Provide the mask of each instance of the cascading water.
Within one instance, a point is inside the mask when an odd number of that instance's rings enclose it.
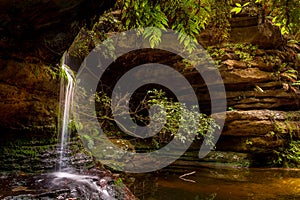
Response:
[[[72,71],[73,70],[70,70],[66,64],[66,52],[63,56],[61,66],[63,75],[61,79],[60,90],[60,117],[59,121],[60,139],[60,150],[59,167],[59,171],[61,171],[66,165],[65,161],[65,157],[68,151],[69,133],[69,125],[71,109],[73,99],[74,85],[74,75]]]
[[[54,177],[52,182],[54,185],[54,187],[66,187],[67,184],[71,191],[75,192],[64,196],[59,196],[63,198],[68,197],[78,197],[78,195],[86,199],[94,199],[115,200],[114,196],[116,196],[116,188],[113,186],[108,184],[106,179],[93,175],[82,175],[76,174],[75,169],[70,169],[67,162],[66,162],[69,149],[68,144],[70,140],[70,134],[69,123],[71,119],[71,113],[72,109],[73,97],[75,85],[75,80],[73,71],[67,66],[66,61],[67,53],[64,53],[61,65],[62,75],[60,86],[60,104],[59,114],[60,118],[58,123],[60,132],[60,148],[59,167],[58,172],[54,172],[49,175]]]
[[[70,132],[69,123],[72,118],[72,109],[73,97],[75,86],[75,77],[73,72],[66,64],[67,53],[65,53],[62,59],[61,68],[63,76],[61,78],[60,93],[58,130],[60,131],[59,144],[59,158],[58,169],[54,172],[37,175],[37,174],[24,176],[23,174],[19,176],[17,175],[8,176],[0,174],[0,198],[5,200],[18,199],[79,199],[102,200],[133,199],[127,197],[132,196],[125,187],[115,185],[112,174],[96,166],[92,168],[86,169],[82,168],[78,169],[69,165],[72,159],[76,160],[78,158],[71,158],[70,154],[70,150],[68,146],[71,137]],[[7,194],[3,195],[3,191]],[[81,160],[84,157],[80,157]],[[9,189],[6,188],[7,185]]]

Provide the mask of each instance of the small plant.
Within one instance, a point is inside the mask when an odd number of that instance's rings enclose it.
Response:
[[[276,134],[274,131],[271,131],[265,135],[268,137],[273,138]]]
[[[289,89],[295,93],[297,93],[299,91],[300,81],[298,77],[299,77],[299,72],[297,70],[293,69],[289,69],[285,71],[280,74],[281,79],[282,79],[288,82],[289,83],[285,83],[285,89],[288,90],[289,90]]]
[[[232,107],[228,107],[228,111],[236,111],[236,109]]]
[[[237,14],[241,12],[243,8],[247,7],[251,2],[246,2],[246,3],[242,5],[239,3],[234,4],[237,6],[233,8],[232,8],[231,12],[235,12],[233,13]]]
[[[207,47],[207,49],[206,49],[208,53],[213,59],[215,63],[217,66],[221,64],[222,60],[221,59],[225,54],[226,56],[226,51],[223,49],[212,47]]]
[[[247,145],[253,145],[253,142],[251,140],[247,139],[246,142]]]
[[[292,82],[295,82],[298,78],[298,71],[293,69],[288,69],[290,70],[287,70],[280,75],[288,79]]]
[[[225,55],[226,53],[227,52],[223,49],[220,49],[209,47],[208,46],[207,51],[210,55],[212,58],[219,58]]]
[[[55,68],[50,65],[49,68],[49,73],[52,81],[53,80],[54,80],[58,78],[59,74],[59,69]]]
[[[292,167],[299,166],[300,164],[300,142],[299,140],[295,141],[296,140],[291,140],[287,147],[287,148],[284,149],[274,150],[274,152],[277,157],[273,162],[276,165],[282,165],[286,167]]]
[[[121,178],[117,178],[114,182],[116,186],[117,187],[121,188],[124,187],[124,184],[122,179]]]
[[[239,59],[243,61],[248,62],[253,60],[253,58],[250,53],[238,50],[234,51],[234,52],[237,56],[238,54]]]

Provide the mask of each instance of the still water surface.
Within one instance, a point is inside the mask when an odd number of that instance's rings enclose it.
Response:
[[[135,179],[134,183],[130,186],[131,190],[142,200],[197,200],[201,199],[230,200],[252,199],[265,200],[274,199],[279,200],[300,199],[300,171],[295,169],[262,169],[230,168],[200,168],[192,170],[178,173],[165,172],[154,174],[132,175]],[[180,175],[192,172],[193,174],[183,177],[188,180],[181,180]]]
[[[210,167],[203,167],[180,169],[166,169],[160,172],[143,174],[126,174],[125,182],[134,194],[141,200],[237,200],[300,200],[300,169],[241,168],[237,168],[220,166]],[[8,175],[2,174],[0,177],[0,199],[9,196],[15,196],[15,199],[20,199],[18,195],[22,195],[27,199],[31,199],[25,194],[37,194],[41,196],[57,194],[62,197],[65,193],[67,194],[75,188],[79,189],[84,193],[85,197],[79,199],[93,199],[97,200],[100,198],[89,198],[91,191],[96,191],[97,194],[103,194],[103,186],[100,192],[93,187],[95,182],[101,182],[100,178],[95,178],[95,175],[90,175],[86,174],[80,175],[59,172],[50,174],[32,175],[20,173],[13,175]],[[190,174],[181,178],[179,177],[185,174]],[[118,195],[116,199],[124,199]],[[104,172],[98,171],[103,177]],[[56,179],[61,184],[56,184]],[[58,199],[56,198],[45,198],[48,199]]]

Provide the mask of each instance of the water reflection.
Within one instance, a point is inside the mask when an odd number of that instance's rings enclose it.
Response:
[[[187,200],[210,199],[223,200],[260,199],[258,200],[265,199],[285,199],[300,199],[300,170],[272,169],[261,169],[229,168],[199,168],[188,171],[183,171],[175,173],[163,172],[152,174],[132,175],[135,179],[134,183],[130,184],[129,185],[132,191],[142,200]],[[183,174],[188,173],[194,171],[196,172],[184,177],[187,180],[183,180],[178,177]]]

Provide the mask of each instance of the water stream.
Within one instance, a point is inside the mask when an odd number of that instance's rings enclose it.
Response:
[[[48,196],[47,198],[52,195],[62,199],[68,199],[68,197],[77,198],[79,197],[85,199],[94,199],[115,200],[114,196],[116,195],[116,190],[113,185],[109,184],[108,181],[111,181],[109,177],[103,177],[98,175],[104,172],[98,170],[93,174],[89,174],[92,172],[86,171],[79,171],[71,167],[68,161],[70,137],[70,132],[71,130],[69,125],[72,117],[73,96],[75,87],[75,77],[73,71],[67,66],[66,61],[67,53],[64,53],[61,65],[62,75],[60,84],[59,119],[58,125],[60,132],[60,138],[58,171],[47,174],[43,174],[40,176],[32,179],[38,179],[38,181],[34,180],[34,184],[30,183],[30,186],[34,185],[38,188],[40,188],[39,194],[34,194],[35,189],[32,189],[25,184],[15,189],[18,193],[24,191],[33,193],[32,197],[41,197],[41,195]],[[44,190],[50,190],[50,192],[44,192]],[[23,195],[16,197],[19,198],[23,197]],[[42,186],[38,185],[43,182]]]
[[[73,98],[74,88],[74,75],[72,71],[68,67],[65,63],[66,63],[66,52],[63,56],[62,61],[62,73],[63,75],[61,79],[60,90],[60,115],[61,119],[59,120],[60,140],[60,150],[59,167],[59,171],[61,171],[64,167],[68,167],[67,166],[65,162],[65,156],[67,155],[69,138],[69,123]]]
[[[0,172],[0,199],[8,200],[12,200],[26,199],[30,200],[51,199],[83,199],[100,200],[133,199],[129,197],[133,195],[124,186],[115,184],[114,176],[110,172],[95,164],[94,167],[75,167],[73,160],[80,159],[85,159],[85,157],[76,158],[70,157],[78,155],[72,154],[70,146],[71,136],[71,130],[69,126],[72,119],[72,109],[73,95],[75,87],[75,80],[73,71],[67,66],[66,62],[67,54],[65,53],[62,59],[61,67],[62,73],[60,85],[59,119],[58,123],[59,137],[57,164],[56,172],[29,174],[21,172],[14,172],[8,173],[4,172]]]

